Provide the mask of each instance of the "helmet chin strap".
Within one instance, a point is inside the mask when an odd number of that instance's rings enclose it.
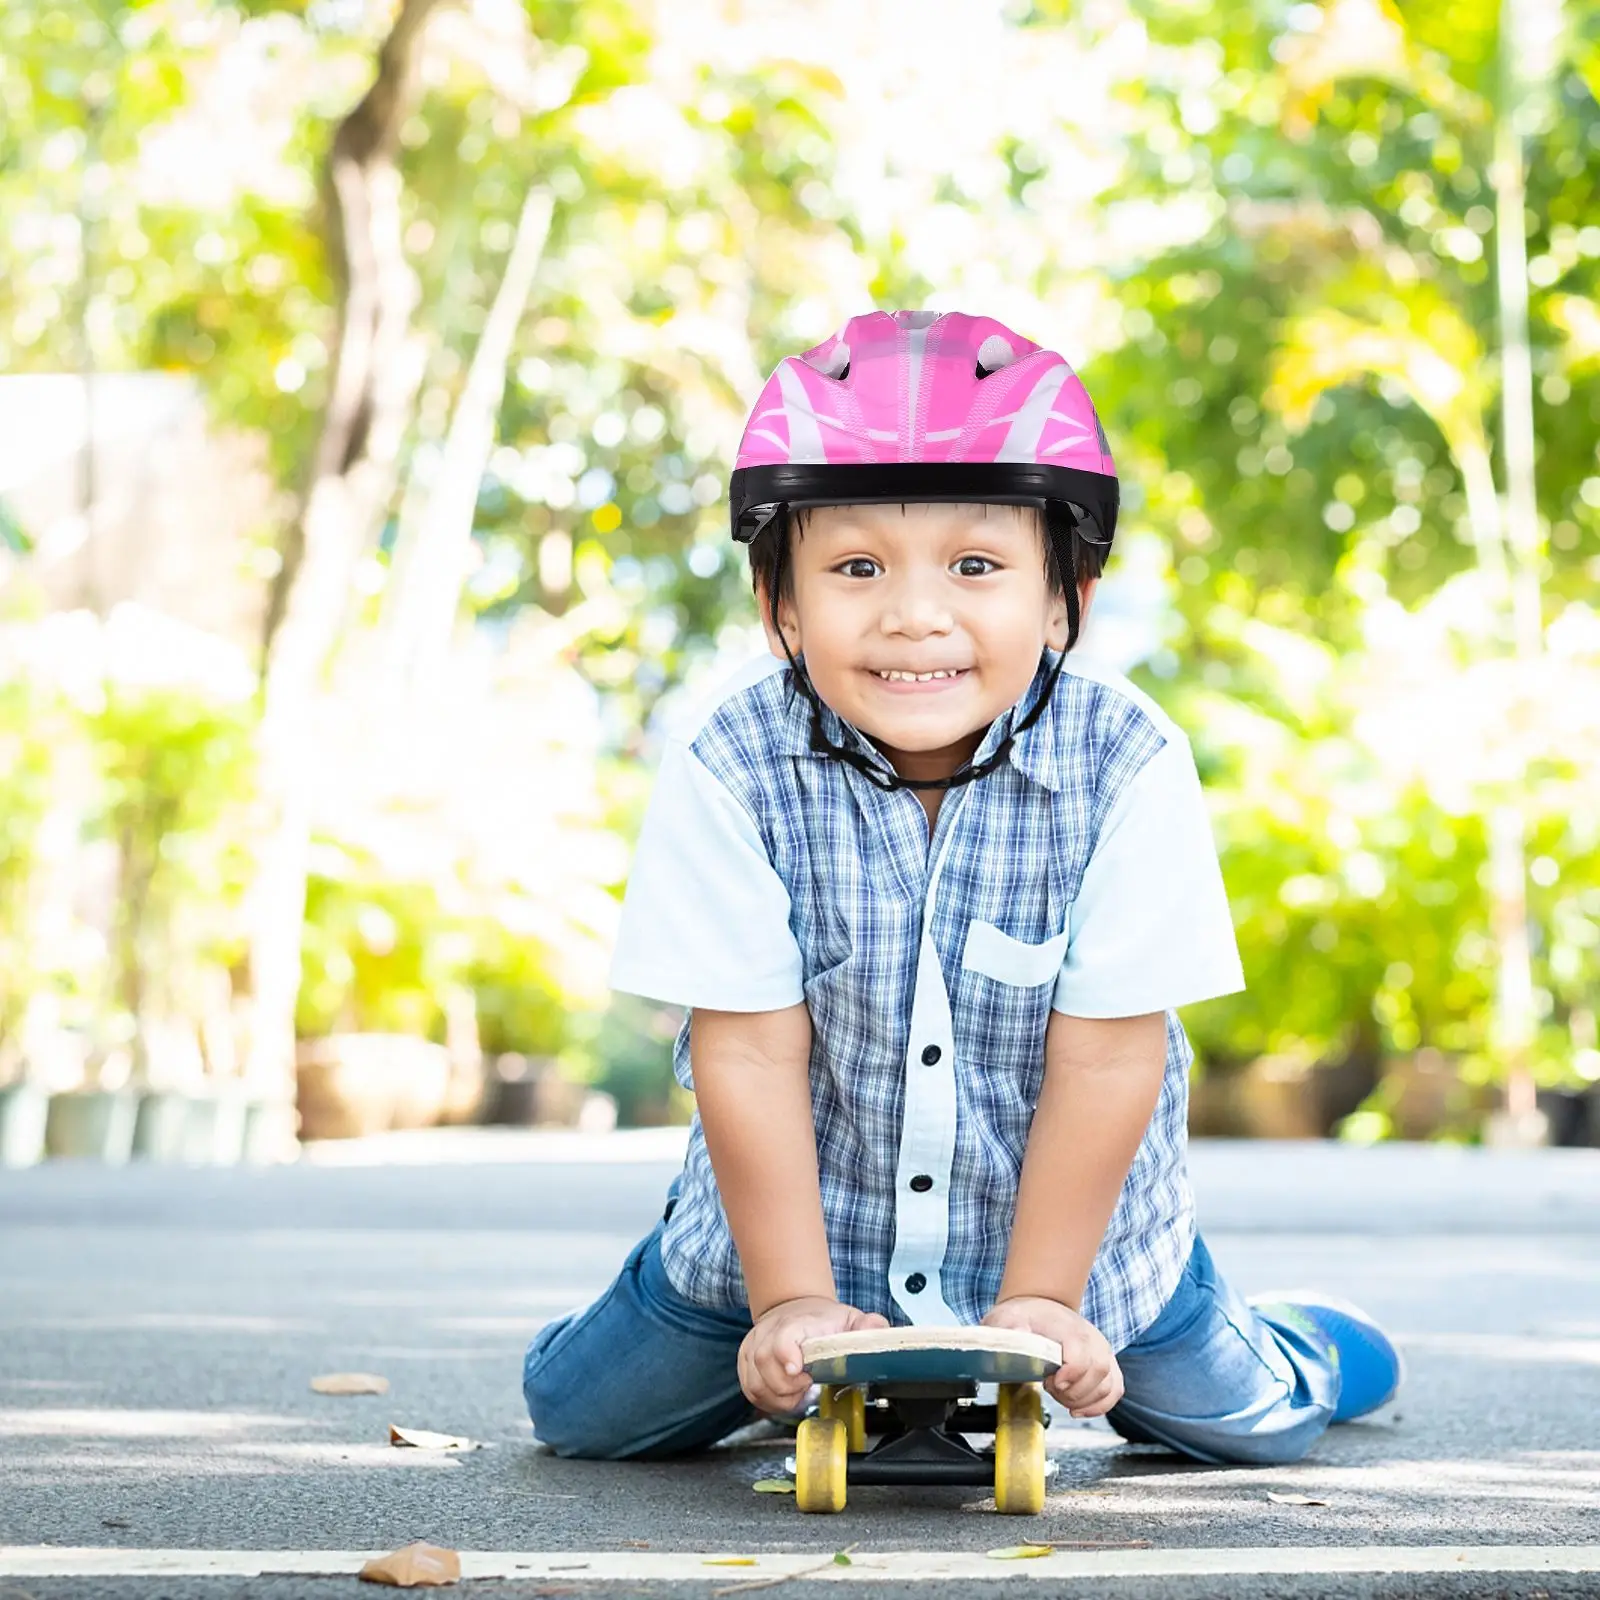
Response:
[[[789,534],[787,524],[779,532],[771,589],[768,600],[771,622],[791,669],[792,681],[808,702],[811,714],[810,741],[813,753],[850,765],[881,790],[947,791],[987,776],[1006,763],[1016,738],[1035,724],[1050,701],[1067,655],[1078,640],[1081,616],[1070,521],[1058,517],[1053,504],[1046,511],[1047,533],[1063,583],[1068,614],[1068,638],[1035,702],[984,762],[975,766],[969,763],[946,778],[922,780],[905,778],[874,763],[860,751],[836,744],[827,735],[823,717],[823,704],[809,678],[803,659],[793,655],[778,617],[778,598],[782,589]],[[788,510],[785,506],[776,513],[787,523]]]

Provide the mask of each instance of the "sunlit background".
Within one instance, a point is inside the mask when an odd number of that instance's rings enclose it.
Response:
[[[6,0],[0,28],[0,1161],[57,1153],[215,1161],[290,1155],[295,1140],[452,1121],[657,1124],[688,1115],[668,1066],[672,1013],[606,994],[605,963],[664,711],[760,646],[745,571],[727,536],[725,482],[745,411],[774,362],[872,306],[980,310],[1069,356],[1100,406],[1124,485],[1118,549],[1084,646],[1132,673],[1190,731],[1207,785],[1250,990],[1191,1011],[1198,1133],[1600,1142],[1600,104],[1600,7],[1577,0],[1047,0],[581,0]]]

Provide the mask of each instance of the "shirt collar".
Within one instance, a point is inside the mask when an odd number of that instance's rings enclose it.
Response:
[[[1010,764],[1033,781],[1055,793],[1065,788],[1067,779],[1059,719],[1072,684],[1064,671],[1058,677],[1048,703],[1032,726],[1017,735],[1009,755]],[[1043,693],[1058,659],[1054,652],[1047,653],[1028,691],[1007,716],[1019,720]]]
[[[1055,724],[1062,685],[1059,681],[1050,703],[1033,725],[1017,735],[1008,754],[1009,763],[1026,777],[1052,791],[1060,791],[1065,782]],[[785,707],[774,738],[785,755],[823,759],[826,753],[813,749],[811,737],[811,707],[795,686],[792,671],[785,673]],[[988,727],[972,759],[975,764],[990,758],[1011,728],[1042,693],[1054,663],[1053,654],[1045,659],[1022,699]],[[824,731],[834,744],[858,750],[887,774],[894,770],[887,760],[863,734],[823,703],[822,718]]]

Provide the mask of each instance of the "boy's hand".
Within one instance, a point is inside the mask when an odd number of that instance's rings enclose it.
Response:
[[[826,1297],[804,1297],[774,1305],[757,1321],[740,1346],[737,1368],[742,1389],[752,1404],[764,1412],[782,1414],[795,1412],[807,1394],[811,1381],[802,1364],[801,1344],[811,1337],[890,1326],[884,1316],[862,1312]]]
[[[983,1319],[984,1325],[1035,1333],[1060,1342],[1063,1358],[1061,1367],[1045,1381],[1045,1391],[1075,1417],[1102,1416],[1116,1405],[1125,1391],[1121,1372],[1110,1346],[1100,1331],[1067,1305],[1041,1297],[1020,1296],[998,1302]]]

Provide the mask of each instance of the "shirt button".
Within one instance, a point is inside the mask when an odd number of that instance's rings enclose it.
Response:
[[[910,1188],[916,1193],[925,1193],[933,1188],[934,1180],[930,1175],[920,1174],[913,1177],[910,1181]]]
[[[932,1044],[925,1047],[921,1053],[921,1060],[923,1064],[932,1066],[940,1061],[942,1052],[939,1046]]]
[[[905,1280],[905,1289],[912,1294],[919,1294],[926,1286],[927,1280],[922,1273],[914,1273]]]

